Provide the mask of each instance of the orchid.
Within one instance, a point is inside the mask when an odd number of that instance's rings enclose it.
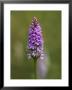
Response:
[[[44,42],[42,34],[42,29],[36,17],[33,17],[32,22],[29,28],[28,39],[28,57],[32,58],[34,61],[35,74],[35,78],[38,78],[36,77],[40,78],[44,78],[46,74],[47,68],[46,70],[47,66],[45,63],[46,61],[47,63],[47,58],[44,52],[44,46],[43,48],[44,44],[43,46]]]
[[[36,17],[33,17],[32,23],[31,24],[29,28],[28,41],[28,50],[29,54],[32,58],[36,58],[40,57],[41,54],[43,50],[43,39],[41,27]]]

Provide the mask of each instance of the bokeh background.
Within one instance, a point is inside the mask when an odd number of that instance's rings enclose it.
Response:
[[[29,25],[31,24],[32,20],[32,19],[35,15],[37,17],[40,24],[41,25],[44,39],[44,48],[49,57],[50,61],[49,59],[50,66],[48,70],[47,77],[45,78],[50,79],[61,79],[61,11],[11,11],[11,79],[34,79],[34,61],[32,60],[28,60],[27,55],[27,43],[28,33]]]

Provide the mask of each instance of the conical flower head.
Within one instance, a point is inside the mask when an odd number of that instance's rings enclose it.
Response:
[[[31,57],[36,58],[40,57],[41,53],[43,50],[43,40],[41,27],[36,17],[33,17],[32,23],[29,28],[28,41],[28,50]]]

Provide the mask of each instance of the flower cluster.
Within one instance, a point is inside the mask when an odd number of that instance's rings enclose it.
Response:
[[[32,23],[29,28],[28,41],[28,51],[30,56],[34,58],[36,58],[40,57],[41,53],[43,50],[43,42],[42,31],[39,23],[36,17],[33,17]]]

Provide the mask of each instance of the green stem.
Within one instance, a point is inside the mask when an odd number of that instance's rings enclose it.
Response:
[[[37,78],[36,75],[36,65],[37,59],[35,57],[34,62],[34,78],[36,79]]]

